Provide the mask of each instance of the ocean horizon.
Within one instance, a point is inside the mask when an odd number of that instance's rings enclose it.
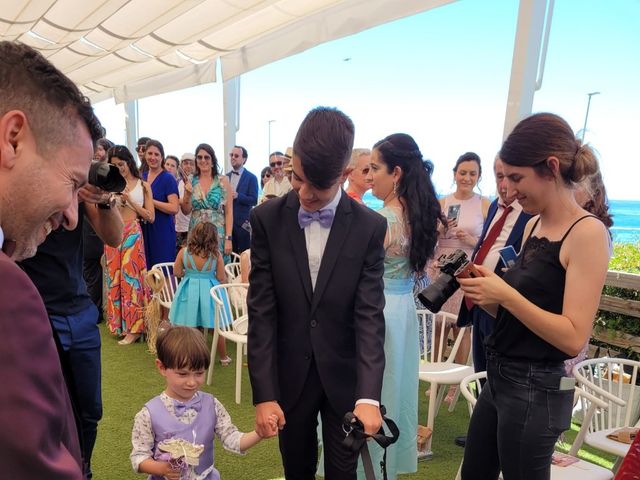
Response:
[[[609,210],[612,214],[614,223],[611,229],[614,243],[620,243],[640,245],[640,201],[630,200],[609,200]],[[365,203],[373,209],[378,209],[382,207],[382,201],[374,197],[370,191],[365,194],[364,199]]]

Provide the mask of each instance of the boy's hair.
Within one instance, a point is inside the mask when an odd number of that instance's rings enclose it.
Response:
[[[218,239],[218,232],[216,226],[209,222],[201,222],[196,225],[188,235],[187,245],[187,249],[190,254],[205,258],[212,256],[217,257],[219,240]]]
[[[304,175],[312,185],[320,189],[328,189],[341,177],[350,159],[351,152],[353,147],[355,127],[351,119],[338,109],[326,107],[317,107],[309,112],[300,126],[295,139],[293,149],[294,155],[299,157]]]
[[[171,326],[159,335],[156,343],[157,357],[166,369],[174,369],[205,370],[209,368],[210,362],[210,354],[202,333],[193,328],[182,326]]]

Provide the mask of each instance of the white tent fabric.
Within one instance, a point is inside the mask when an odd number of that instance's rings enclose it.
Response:
[[[95,102],[114,96],[117,102],[123,102],[216,80],[216,60],[221,58],[223,78],[227,80],[250,70],[328,41],[359,32],[368,28],[434,8],[455,0],[10,0],[2,2],[0,13],[0,40],[17,40],[38,49],[55,65],[66,74]]]

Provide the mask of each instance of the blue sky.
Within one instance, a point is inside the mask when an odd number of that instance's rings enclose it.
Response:
[[[237,142],[249,150],[248,168],[257,173],[268,162],[268,122],[272,119],[271,148],[283,151],[292,144],[298,125],[310,109],[318,105],[336,106],[352,117],[356,126],[356,146],[368,147],[391,132],[406,132],[415,137],[425,157],[435,162],[434,180],[440,194],[452,190],[452,167],[458,155],[469,150],[478,152],[488,173],[495,153],[500,147],[508,90],[519,1],[511,0],[463,0],[354,35],[315,48],[248,73],[241,77],[241,114]],[[610,198],[640,200],[635,183],[640,167],[635,139],[640,133],[640,95],[635,91],[640,85],[640,0],[556,0],[543,83],[534,100],[533,111],[551,111],[565,117],[577,133],[583,126],[588,92],[601,91],[592,100],[585,140],[597,149]],[[179,155],[203,141],[211,143],[220,158],[223,154],[221,84],[211,84],[140,100],[140,134],[160,139],[168,152]],[[124,142],[123,109],[109,101],[96,105],[97,112],[108,128],[109,137],[118,142]],[[482,192],[491,196],[495,190],[490,174],[481,183]]]

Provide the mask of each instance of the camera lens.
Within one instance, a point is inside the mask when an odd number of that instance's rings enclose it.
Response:
[[[119,193],[123,191],[126,186],[126,180],[122,176],[118,168],[114,165],[102,162],[92,162],[88,176],[88,182],[93,185],[107,192]]]
[[[459,287],[458,281],[450,274],[443,272],[436,278],[434,282],[418,293],[418,298],[427,309],[433,313],[438,313],[444,304],[455,292]]]

